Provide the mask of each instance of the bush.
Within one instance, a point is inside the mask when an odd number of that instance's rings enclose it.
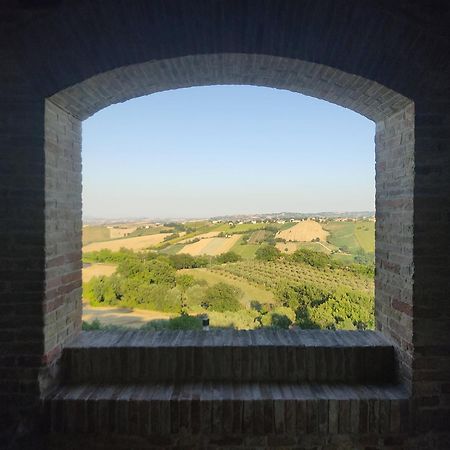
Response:
[[[290,308],[296,312],[297,324],[302,328],[350,329],[373,329],[374,325],[374,297],[365,293],[342,288],[338,288],[331,290],[325,290],[305,283],[296,285],[283,285],[278,288],[276,295],[283,305]]]
[[[241,290],[226,283],[218,283],[206,289],[205,295],[202,304],[203,308],[218,312],[231,311],[238,311],[242,308],[239,300],[243,295]]]
[[[299,249],[293,253],[291,258],[296,262],[307,264],[313,267],[320,268],[324,268],[332,264],[331,258],[327,255],[325,253],[307,249]]]
[[[180,288],[182,291],[186,291],[188,288],[193,286],[196,282],[195,278],[191,275],[187,274],[181,274],[176,277],[176,286]]]
[[[206,287],[203,287],[197,284],[196,285],[189,287],[186,292],[185,297],[185,306],[189,311],[194,312],[199,312],[203,310],[202,304],[205,298]]]
[[[96,318],[91,323],[84,321],[82,321],[82,330],[85,331],[96,331],[101,329],[101,325],[100,321]]]
[[[132,303],[137,305],[142,308],[165,312],[180,313],[181,311],[181,291],[177,288],[169,288],[163,285],[140,285],[137,290],[137,296]]]
[[[169,319],[168,323],[167,328],[171,330],[198,330],[202,329],[202,319],[199,317],[191,316],[183,314],[178,317]]]
[[[124,331],[130,328],[122,326],[116,325],[106,325],[101,323],[98,319],[94,319],[91,323],[84,321],[82,321],[82,330],[85,331]]]
[[[272,261],[277,259],[280,255],[280,251],[275,247],[271,245],[263,245],[256,250],[255,257],[256,259],[266,261]]]
[[[236,253],[231,251],[218,255],[215,260],[220,264],[235,262],[242,260],[242,257]]]
[[[136,253],[132,250],[124,248],[122,248],[117,252],[113,252],[108,249],[103,249],[99,251],[83,253],[83,262],[87,262],[96,263],[94,262],[103,263],[117,263],[121,262],[125,260],[136,259],[140,258],[141,254]]]
[[[194,257],[189,254],[176,254],[174,255],[169,255],[168,259],[171,265],[177,270],[181,269],[194,268],[206,267],[209,263],[209,258],[202,256]]]
[[[88,282],[83,285],[83,297],[90,301],[92,305],[106,304],[111,305],[115,305],[122,298],[123,294],[120,285],[120,281],[117,276],[113,275],[109,277],[104,276],[94,277]]]
[[[213,328],[222,328],[245,329],[254,329],[259,327],[259,323],[257,319],[259,315],[256,311],[252,310],[247,310],[243,309],[236,312],[220,312],[208,311],[208,316],[210,320],[210,326]]]
[[[366,264],[354,263],[349,266],[348,269],[352,272],[358,275],[359,275],[372,278],[375,276],[375,266],[372,262],[372,264]]]
[[[291,309],[287,307],[277,307],[265,314],[261,318],[261,325],[265,327],[271,327],[275,328],[288,329],[293,322],[295,321],[296,317],[295,312]]]

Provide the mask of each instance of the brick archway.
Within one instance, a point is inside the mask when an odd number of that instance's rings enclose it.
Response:
[[[186,86],[225,83],[255,84],[293,90],[328,100],[357,111],[376,121],[377,245],[376,313],[378,329],[397,346],[402,380],[410,391],[415,433],[447,431],[450,339],[449,267],[450,159],[448,126],[450,114],[450,47],[448,31],[448,9],[438,2],[425,9],[418,1],[406,5],[374,0],[368,2],[323,0],[267,0],[262,7],[246,0],[157,1],[87,0],[58,0],[36,6],[36,2],[11,2],[1,7],[0,56],[3,62],[0,119],[2,214],[0,293],[6,315],[0,326],[4,350],[0,355],[3,376],[0,399],[7,404],[6,425],[24,429],[41,394],[55,386],[61,349],[80,329],[80,296],[81,162],[79,157],[82,120],[109,104],[160,90]]]
[[[55,325],[55,320],[48,320],[49,331],[46,335],[46,352],[50,361],[57,358],[64,343],[78,333],[81,321],[80,288],[81,273],[79,267],[81,220],[81,121],[107,106],[136,97],[166,90],[197,85],[226,84],[248,84],[286,89],[323,99],[351,109],[364,115],[376,123],[376,196],[377,218],[376,261],[377,269],[376,292],[376,326],[399,346],[402,376],[406,380],[410,380],[412,349],[412,268],[413,260],[412,248],[407,241],[408,235],[399,229],[393,231],[398,224],[413,226],[414,105],[411,100],[373,81],[319,64],[272,56],[237,54],[189,56],[122,67],[103,73],[56,93],[46,100],[46,124],[47,186],[54,186],[54,191],[47,189],[47,208],[48,222],[47,247],[48,286],[46,303],[49,317],[57,310],[65,320],[63,325]],[[53,232],[55,226],[64,232],[64,249],[60,249],[61,235]],[[396,167],[400,159],[404,163],[401,171]],[[55,278],[55,263],[59,269]]]

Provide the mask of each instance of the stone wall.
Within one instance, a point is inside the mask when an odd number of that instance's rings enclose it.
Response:
[[[44,322],[44,347],[43,362],[46,367],[41,378],[41,389],[45,390],[52,377],[57,375],[53,366],[65,343],[78,334],[81,330],[81,230],[82,226],[81,213],[81,122],[77,119],[54,104],[46,100],[45,105],[45,263],[45,294],[43,306]]]
[[[3,65],[0,74],[0,95],[0,309],[0,449],[19,428],[26,429],[34,423],[29,411],[37,407],[40,393],[38,379],[42,363],[43,345],[42,293],[44,284],[45,232],[44,207],[45,198],[44,183],[44,155],[42,150],[44,139],[43,104],[32,96],[15,65],[13,55],[3,49],[0,54]]]
[[[414,196],[414,267],[413,342],[414,351],[413,370],[413,392],[417,410],[415,428],[422,431],[433,429],[448,430],[450,411],[450,263],[450,236],[449,232],[450,210],[450,114],[449,93],[444,91],[441,102],[422,101],[416,105]]]
[[[405,108],[377,123],[375,140],[376,170],[376,298],[376,328],[392,339],[397,345],[400,377],[411,387],[412,363],[414,357],[413,338],[413,299],[414,277],[413,243],[414,227],[414,105],[410,104]]]

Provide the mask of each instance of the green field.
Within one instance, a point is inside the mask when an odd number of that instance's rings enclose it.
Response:
[[[171,245],[166,248],[159,250],[161,254],[173,255],[178,253],[185,245],[186,244],[173,244],[175,245]]]
[[[370,221],[356,222],[355,231],[355,235],[358,242],[365,252],[369,253],[373,253],[375,250],[375,223]]]
[[[150,235],[162,233],[166,233],[171,231],[171,229],[167,227],[161,226],[157,226],[159,227],[151,227],[149,228],[141,227],[130,233],[125,237],[137,237]]]
[[[242,241],[242,237],[231,249],[231,251],[239,255],[244,259],[246,260],[250,259],[254,259],[255,257],[256,250],[259,248],[259,244],[243,244]]]
[[[357,254],[362,250],[368,253],[373,253],[375,247],[374,222],[366,221],[359,221],[357,222],[328,222],[322,227],[326,230],[329,231],[328,242],[341,249],[344,253]]]
[[[223,232],[226,234],[235,234],[244,233],[252,231],[262,230],[269,225],[275,226],[277,224],[258,223],[252,224],[254,223],[245,223],[241,224],[232,225],[226,224],[218,224],[218,227],[214,230]]]

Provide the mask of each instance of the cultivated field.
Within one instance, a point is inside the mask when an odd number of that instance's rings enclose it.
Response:
[[[114,264],[110,264],[98,263],[96,264],[86,265],[82,270],[82,282],[88,282],[92,278],[96,276],[109,276],[113,274],[116,270],[117,266]]]
[[[298,223],[292,227],[277,233],[276,237],[284,239],[287,241],[310,241],[317,238],[323,241],[325,241],[328,235],[328,233],[324,230],[320,224],[314,221],[310,220],[306,220]]]
[[[344,269],[324,270],[286,260],[268,261],[260,261],[254,260],[221,265],[213,268],[215,272],[223,274],[228,273],[245,280],[254,285],[268,289],[276,289],[280,282],[297,283],[309,283],[325,289],[333,289],[339,286],[368,293],[373,294],[374,290],[374,283],[373,279],[358,276]]]
[[[238,235],[234,235],[227,238],[220,238],[218,237],[202,239],[199,241],[185,246],[177,253],[182,253],[189,254],[193,256],[206,255],[215,256],[229,251],[241,237]]]
[[[210,231],[212,232],[202,233],[204,234],[199,234],[194,237],[189,238],[178,241],[178,243],[182,244],[186,244],[190,242],[194,239],[207,239],[217,237],[219,234],[219,232],[215,231]]]
[[[127,236],[131,233],[132,233],[138,228],[135,226],[133,227],[113,227],[109,228],[110,232],[110,238],[113,239],[122,238]]]
[[[259,230],[252,233],[248,241],[249,244],[258,244],[264,242],[264,241],[270,233],[264,230]]]
[[[114,240],[102,242],[97,242],[86,245],[82,248],[83,252],[87,252],[98,251],[104,249],[108,249],[112,251],[117,251],[121,248],[126,248],[139,251],[153,246],[163,242],[164,238],[170,235],[170,233],[160,233],[152,235],[128,238]]]

